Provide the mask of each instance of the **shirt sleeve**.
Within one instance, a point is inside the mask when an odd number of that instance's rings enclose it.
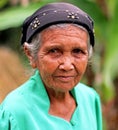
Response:
[[[19,130],[17,126],[17,124],[12,115],[7,111],[0,106],[0,130]]]
[[[97,130],[102,130],[102,115],[101,104],[99,95],[96,96],[95,104],[96,110],[96,114],[97,126]]]

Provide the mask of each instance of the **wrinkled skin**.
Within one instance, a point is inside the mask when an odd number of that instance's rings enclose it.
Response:
[[[38,52],[37,59],[35,62],[32,58],[29,58],[32,63],[34,64],[31,66],[38,69],[45,86],[50,98],[51,102],[50,113],[60,116],[66,119],[66,120],[70,120],[72,114],[76,106],[76,104],[69,92],[76,85],[77,85],[85,72],[88,61],[88,48],[87,44],[88,40],[88,33],[84,30],[71,25],[68,25],[68,27],[62,29],[58,28],[47,29],[42,32],[41,34],[42,38],[42,41],[41,46]],[[65,103],[67,107],[68,105],[69,114],[65,117],[63,113],[66,113],[66,109],[64,107]],[[58,105],[59,107],[64,109],[59,113]],[[58,103],[56,102],[61,101],[63,101],[57,105]],[[60,114],[62,111],[62,115]]]
[[[48,87],[58,91],[66,91],[70,90],[79,82],[85,71],[87,65],[88,59],[87,42],[88,36],[86,32],[81,29],[79,29],[75,27],[69,26],[71,27],[61,30],[63,29],[53,29],[47,30],[42,33],[42,44],[38,53],[38,60],[36,61],[36,65],[40,72],[42,78],[46,87]]]

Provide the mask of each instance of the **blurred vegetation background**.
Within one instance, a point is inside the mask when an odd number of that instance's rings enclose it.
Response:
[[[72,3],[79,7],[85,11],[94,19],[95,25],[95,34],[96,38],[95,51],[92,60],[89,65],[84,78],[83,77],[83,81],[90,86],[94,87],[100,95],[102,104],[103,116],[104,130],[118,130],[118,63],[117,59],[118,55],[118,14],[117,16],[118,8],[118,0],[63,0],[63,1],[68,2]],[[27,80],[31,73],[30,74],[31,69],[28,64],[28,61],[24,55],[21,48],[20,44],[21,30],[21,26],[24,19],[34,12],[38,8],[43,5],[47,3],[54,2],[58,2],[62,0],[0,0],[0,70],[1,74],[0,85],[0,102],[3,100],[7,93],[8,93],[12,90],[17,87],[25,81]]]

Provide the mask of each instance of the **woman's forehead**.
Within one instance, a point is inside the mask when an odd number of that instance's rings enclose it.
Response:
[[[73,45],[76,44],[85,44],[87,45],[88,40],[88,36],[89,36],[87,32],[88,31],[83,30],[83,29],[72,26],[69,26],[63,29],[59,28],[55,28],[47,29],[46,30],[42,32],[41,39],[41,43],[44,44],[48,45],[49,46],[57,44],[57,45],[62,44],[60,45],[65,45],[66,42],[66,45],[73,44]],[[81,46],[83,45],[78,45]]]

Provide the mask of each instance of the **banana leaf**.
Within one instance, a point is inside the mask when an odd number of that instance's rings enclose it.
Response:
[[[0,12],[0,31],[10,28],[15,27],[19,27],[21,25],[25,18],[32,14],[34,11],[43,5],[47,3],[49,3],[49,2],[48,0],[44,0],[44,1],[32,3],[26,7],[21,6],[11,7],[7,8],[7,9]],[[55,2],[55,0],[50,0],[50,2]]]

